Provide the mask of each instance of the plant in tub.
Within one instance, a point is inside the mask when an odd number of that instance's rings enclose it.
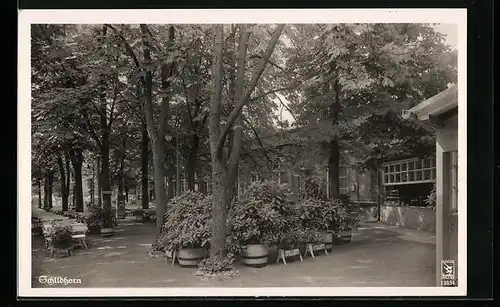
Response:
[[[252,184],[247,191],[240,196],[233,207],[229,215],[230,219],[230,232],[231,240],[241,247],[244,264],[252,266],[263,266],[267,265],[269,246],[279,244],[287,232],[294,227],[294,207],[289,198],[288,191],[285,185],[281,185],[272,181],[264,181],[264,182]]]
[[[162,225],[161,240],[156,248],[162,249],[166,252],[176,252],[179,264],[183,266],[196,266],[204,257],[206,249],[208,249],[211,235],[211,197],[197,192],[189,191],[181,195],[172,199],[167,205],[169,209],[168,213],[164,215],[164,224]]]

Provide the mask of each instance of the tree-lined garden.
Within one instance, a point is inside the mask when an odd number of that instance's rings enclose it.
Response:
[[[401,112],[443,90],[456,81],[456,51],[445,44],[443,36],[428,24],[327,24],[267,25],[260,24],[188,25],[72,25],[32,25],[31,55],[32,76],[32,182],[38,188],[39,207],[52,211],[54,194],[61,198],[62,212],[70,211],[70,203],[78,213],[88,210],[100,215],[109,225],[116,214],[122,214],[130,195],[140,187],[141,200],[134,205],[145,210],[150,208],[149,183],[154,182],[154,207],[156,214],[156,250],[177,249],[188,243],[209,249],[209,258],[214,259],[256,240],[260,243],[279,244],[290,241],[290,236],[303,243],[321,232],[338,229],[347,219],[351,228],[356,218],[343,205],[349,202],[339,192],[339,162],[342,151],[355,158],[357,169],[377,168],[383,160],[406,153],[417,155],[434,151],[433,137],[427,128],[402,119]],[[287,195],[276,182],[268,181],[250,186],[246,192],[238,196],[239,172],[248,159],[272,169],[284,154],[261,143],[265,136],[298,130],[304,134],[296,139],[311,150],[298,162],[311,165],[325,163],[329,178],[329,199],[314,194],[314,183],[288,205]],[[84,195],[83,182],[89,178],[92,196]],[[287,208],[298,206],[293,216],[287,216]],[[272,225],[260,232],[257,225]],[[255,146],[265,154],[253,154]]]

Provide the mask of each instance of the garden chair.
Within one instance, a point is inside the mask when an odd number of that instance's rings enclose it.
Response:
[[[83,246],[86,250],[87,249],[86,238],[86,234],[88,230],[88,228],[85,224],[81,223],[76,223],[72,225],[72,236],[73,240],[77,242],[77,245]]]

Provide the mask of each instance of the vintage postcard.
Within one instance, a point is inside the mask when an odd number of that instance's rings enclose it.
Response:
[[[305,297],[367,296],[466,296],[467,275],[466,153],[466,9],[319,9],[260,10],[139,10],[19,11],[18,192],[18,293],[19,297],[196,296],[282,296]]]

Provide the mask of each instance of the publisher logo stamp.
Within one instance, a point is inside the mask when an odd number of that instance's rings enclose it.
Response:
[[[441,260],[441,280],[442,286],[455,286],[456,274],[455,260]]]

